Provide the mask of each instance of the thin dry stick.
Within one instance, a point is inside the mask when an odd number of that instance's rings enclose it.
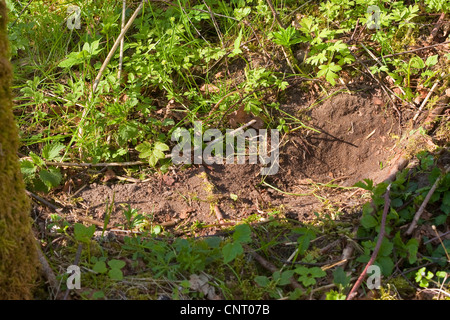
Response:
[[[203,1],[204,4],[208,10],[208,12],[215,28],[221,44],[222,48],[224,47],[223,40],[223,38],[219,27],[213,13],[212,12],[210,8],[204,0]]]
[[[271,0],[266,0],[266,1],[276,20],[278,24],[281,28],[285,29],[285,28],[278,14],[275,9]]]
[[[449,264],[450,262],[450,257],[442,240],[438,233],[435,225],[432,225],[432,228],[440,242],[442,247],[444,250],[447,257]]]
[[[363,43],[360,43],[361,45],[364,49],[372,58],[373,59],[381,66],[383,66],[383,65],[375,55],[369,50],[366,47]],[[398,87],[401,91],[404,96],[405,94],[405,93],[403,89],[399,86]],[[393,78],[390,76],[387,77],[393,82],[395,82]]]
[[[436,180],[432,187],[429,191],[422,204],[416,213],[410,225],[405,234],[410,236],[416,226],[420,217],[429,201],[431,197],[435,191],[441,179],[441,176],[436,179]]]
[[[145,161],[124,162],[122,163],[94,163],[96,164],[90,163],[83,163],[61,162],[54,162],[46,161],[45,164],[50,166],[65,167],[122,167],[127,166],[144,165],[149,163]]]
[[[72,264],[76,266],[80,263],[79,262],[81,255],[82,250],[82,246],[81,242],[78,246],[77,252],[75,257],[74,264]],[[67,289],[63,298],[63,300],[67,300],[68,297],[70,292],[70,289]]]
[[[393,106],[399,116],[399,122],[401,119],[401,115],[400,111],[397,108],[394,101],[388,93],[387,90],[389,90],[391,94],[392,94],[402,101],[406,102],[395,94],[395,93],[384,85],[378,78],[374,76],[370,70],[362,60],[361,60],[354,54],[350,51],[351,55],[363,66],[370,75],[380,86],[384,92],[391,102]]]
[[[232,95],[237,93],[238,94],[239,94],[239,91],[237,90],[234,91],[233,91],[227,94],[220,99],[214,106],[210,111],[208,116],[211,116],[213,112],[215,112],[218,107],[224,100],[226,98]]]
[[[438,79],[436,82],[428,93],[426,97],[419,108],[419,109],[413,118],[414,123],[417,119],[420,113],[428,100],[433,92],[435,88],[436,88],[440,81]]]
[[[256,260],[266,269],[273,273],[277,271],[279,271],[277,267],[252,250],[252,249],[247,246],[244,247],[249,250],[250,253],[253,257]],[[304,289],[294,278],[293,276],[289,279],[291,287],[295,289],[300,289],[303,293]]]
[[[444,42],[432,45],[426,46],[419,48],[409,50],[397,53],[391,54],[386,55],[382,56],[383,59],[400,55],[417,52],[418,51],[424,50],[435,47],[443,45],[450,43],[450,41],[446,41]],[[360,60],[363,62],[369,62],[372,60]],[[357,63],[354,63],[348,66],[352,66]]]
[[[91,91],[89,99],[91,102],[94,95],[104,71],[106,68],[117,49],[125,34],[131,26],[134,21],[142,9],[144,5],[149,0],[142,0],[141,4],[138,7],[130,18],[120,34],[116,40],[108,55],[102,65],[97,76],[94,81]],[[78,138],[82,138],[83,134],[83,130],[82,125],[86,117],[89,108],[84,108],[80,122],[80,126],[78,132]]]
[[[39,196],[38,196],[31,192],[27,190],[26,189],[26,193],[31,197],[40,202],[54,211],[59,212],[63,209],[61,208],[59,208],[43,198]]]
[[[60,97],[48,91],[42,90],[41,92],[45,95],[55,98],[56,98],[65,102],[71,102],[71,101],[62,97]],[[76,106],[84,109],[85,107],[85,106],[78,103],[73,104]]]
[[[53,292],[54,297],[58,297],[57,296],[59,292],[59,284],[53,271],[48,262],[41,249],[40,244],[39,242],[36,242],[36,248],[38,256],[39,261],[42,267],[42,272],[48,283]]]
[[[93,86],[91,92],[91,98],[92,98],[97,88],[104,71],[109,63],[111,59],[118,47],[124,36],[142,9],[144,5],[144,4],[148,2],[148,0],[142,0],[141,4],[138,7],[130,18],[120,34],[116,40],[108,55],[102,65],[96,78],[95,78]]]
[[[369,267],[373,264],[377,257],[379,251],[381,247],[382,241],[384,237],[385,231],[385,226],[387,215],[389,211],[390,205],[390,190],[391,184],[388,185],[384,198],[385,203],[380,227],[380,230],[377,242],[371,257],[369,261],[361,274],[348,295],[346,300],[352,300],[355,295],[356,295],[356,291],[360,286]]]
[[[120,82],[122,72],[123,58],[124,41],[124,37],[123,37],[120,42],[120,54],[119,63],[118,78]],[[123,0],[122,15],[121,31],[123,31],[124,27],[125,27],[126,11],[126,0]]]

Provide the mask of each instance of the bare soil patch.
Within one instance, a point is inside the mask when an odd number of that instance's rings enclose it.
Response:
[[[317,190],[318,183],[339,185],[345,187],[351,186],[357,181],[368,178],[381,183],[389,170],[388,161],[395,154],[393,134],[400,135],[398,119],[383,108],[384,103],[377,94],[361,93],[355,94],[339,93],[308,110],[308,105],[296,89],[281,107],[287,112],[294,115],[306,114],[309,119],[306,124],[321,132],[299,131],[289,134],[287,142],[280,149],[279,173],[265,178],[267,184],[261,185],[260,165],[194,165],[187,169],[174,171],[163,176],[155,175],[150,181],[139,183],[122,183],[92,184],[80,193],[85,207],[87,207],[86,216],[101,221],[105,218],[106,201],[111,203],[114,195],[114,209],[111,215],[111,225],[124,224],[121,205],[127,204],[143,213],[150,214],[155,224],[165,223],[180,228],[200,223],[210,226],[200,233],[213,233],[220,228],[215,206],[219,209],[225,221],[239,221],[253,214],[263,215],[277,210],[289,217],[302,221],[312,218],[315,211],[320,211],[322,204],[318,195],[323,191],[329,199],[346,199],[349,207],[357,204],[347,198],[354,190],[329,189],[325,190]],[[311,182],[315,184],[316,189],[311,187]],[[299,196],[294,194],[306,194]]]

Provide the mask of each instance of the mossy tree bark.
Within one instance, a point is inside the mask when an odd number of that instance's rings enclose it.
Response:
[[[0,0],[0,299],[33,299],[32,292],[37,273],[38,266],[35,241],[31,231],[30,204],[25,189],[17,156],[18,142],[18,131],[13,117],[10,85],[12,76],[12,70],[8,58],[8,39],[6,33],[7,14],[5,0]]]

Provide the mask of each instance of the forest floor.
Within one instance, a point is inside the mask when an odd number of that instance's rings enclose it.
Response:
[[[449,83],[450,63],[448,5],[425,2],[397,1],[382,8],[386,20],[379,31],[366,28],[366,7],[349,1],[321,3],[277,1],[255,1],[248,5],[243,1],[182,1],[177,4],[153,2],[134,22],[126,38],[122,77],[117,78],[118,51],[106,67],[96,93],[92,89],[107,55],[121,31],[119,2],[102,5],[78,1],[83,21],[80,31],[64,29],[67,22],[65,1],[57,1],[44,10],[30,1],[9,2],[12,56],[15,71],[15,115],[21,131],[21,167],[33,205],[34,232],[41,244],[42,282],[36,292],[36,299],[221,299],[449,299],[450,221]],[[192,135],[194,121],[203,121],[205,128],[236,129],[250,124],[253,129],[276,129],[279,134],[277,174],[263,175],[264,164],[250,164],[248,154],[244,164],[201,164],[183,165],[172,163],[168,151],[174,147],[173,133],[179,128],[187,128]],[[81,288],[70,289],[69,265],[81,268]],[[381,282],[375,289],[363,270],[369,263],[379,268],[371,275]],[[128,2],[128,18],[138,7],[141,1]],[[48,34],[48,28],[62,31]]]

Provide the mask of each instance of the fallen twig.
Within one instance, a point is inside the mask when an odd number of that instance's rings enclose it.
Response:
[[[417,52],[418,51],[424,50],[435,47],[443,45],[450,43],[450,41],[446,41],[444,42],[432,45],[422,47],[405,51],[397,53],[391,54],[386,55],[382,56],[383,59],[400,55]],[[372,60],[367,59],[365,60],[361,60],[361,62],[369,62]],[[348,66],[352,66],[356,64],[357,63],[353,63]]]
[[[247,246],[245,246],[246,248],[256,261],[261,264],[262,267],[273,273],[277,271],[279,271],[277,267],[271,263],[266,260],[261,256],[255,252],[250,248]],[[299,289],[303,292],[304,292],[304,288],[292,277],[290,279],[290,283],[291,287],[295,289]]]
[[[39,242],[36,242],[36,248],[38,256],[39,261],[42,267],[42,272],[48,283],[48,284],[52,290],[53,297],[57,297],[59,292],[59,284],[53,271],[48,262],[41,249],[40,244]]]
[[[124,42],[124,38],[123,36],[120,42],[120,51],[118,77],[118,78],[120,82],[122,71],[123,60]],[[126,0],[123,0],[122,15],[121,28],[121,32],[123,32],[125,26],[126,12]]]
[[[380,228],[378,239],[375,247],[371,257],[369,261],[361,274],[348,295],[346,300],[352,300],[355,295],[357,290],[361,284],[368,269],[375,261],[379,252],[385,232],[385,226],[387,215],[389,211],[390,207],[390,190],[391,184],[389,184],[387,188],[386,192],[384,196],[384,203],[385,201],[384,208]]]
[[[285,29],[285,27],[280,18],[276,10],[275,9],[271,0],[266,0],[267,3],[274,16],[274,17],[278,24],[281,28]]]
[[[441,81],[437,80],[430,90],[425,98],[422,103],[417,112],[413,118],[413,122],[415,122],[417,119],[420,113],[430,97],[433,92],[439,83]]]
[[[26,189],[26,193],[31,197],[40,202],[54,211],[59,212],[63,209],[61,208],[59,208],[43,198],[27,190]]]
[[[147,164],[148,166],[148,162],[146,161],[123,162],[115,163],[114,162],[110,163],[84,163],[62,162],[54,162],[46,161],[45,164],[50,166],[63,167],[121,167],[126,166],[143,165]]]
[[[440,182],[441,178],[441,176],[439,176],[436,180],[431,188],[428,193],[420,207],[414,216],[413,220],[405,233],[407,235],[411,235],[411,234],[416,226],[419,219],[430,199],[437,187]]]

